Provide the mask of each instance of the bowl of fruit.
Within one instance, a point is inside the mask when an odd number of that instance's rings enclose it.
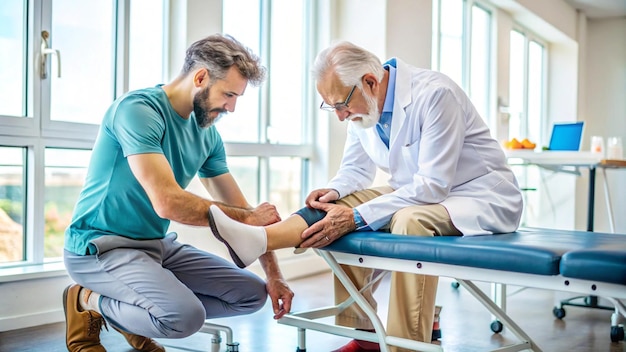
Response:
[[[536,144],[525,138],[521,141],[520,141],[516,138],[512,138],[511,140],[507,141],[506,141],[504,145],[506,149],[515,150],[533,150],[536,148]]]

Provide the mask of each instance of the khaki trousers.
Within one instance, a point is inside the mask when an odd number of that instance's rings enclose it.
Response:
[[[397,272],[393,272],[391,280],[389,305],[387,325],[387,333],[391,335],[424,342],[430,342],[433,324],[436,293],[438,282],[438,277]],[[462,235],[460,231],[453,226],[446,208],[439,204],[411,206],[401,209],[394,214],[389,224],[381,229],[396,234],[422,236]],[[373,329],[373,325],[366,315],[357,305],[355,303],[336,317],[336,324],[361,329]],[[337,201],[338,204],[354,207],[382,195],[393,191],[392,187],[380,187],[356,192]],[[374,269],[341,265],[358,290],[363,287],[373,279]],[[340,303],[349,298],[349,294],[335,276],[334,282],[335,292],[335,302]],[[376,284],[362,294],[375,310],[378,304],[372,296],[378,285]],[[408,350],[392,346],[391,351],[398,352]]]

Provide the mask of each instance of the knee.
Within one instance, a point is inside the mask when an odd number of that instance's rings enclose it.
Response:
[[[190,336],[198,332],[203,325],[206,319],[206,312],[204,307],[200,301],[196,299],[191,300],[181,301],[177,302],[175,311],[167,313],[158,318],[158,323],[165,338],[182,338]]]
[[[253,313],[261,309],[265,304],[267,300],[267,295],[266,284],[262,279],[255,277],[250,280],[250,283],[246,286],[244,294],[240,295],[240,299],[236,302],[232,302],[233,309],[240,314],[246,314]]]
[[[421,236],[431,236],[436,235],[432,225],[427,220],[417,216],[413,210],[409,208],[404,208],[397,211],[392,218],[390,222],[390,232],[396,234],[407,234]]]

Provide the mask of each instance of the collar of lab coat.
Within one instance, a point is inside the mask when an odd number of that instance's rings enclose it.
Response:
[[[412,102],[411,91],[411,76],[412,76],[410,68],[406,63],[401,60],[396,58],[397,64],[397,70],[396,75],[394,105],[392,116],[392,123],[390,135],[390,147],[395,141],[399,130],[404,124],[406,117],[405,108]]]

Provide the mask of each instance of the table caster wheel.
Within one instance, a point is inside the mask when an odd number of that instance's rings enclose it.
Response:
[[[502,332],[503,328],[503,324],[500,321],[496,320],[492,322],[490,326],[491,330],[495,333],[499,333]]]
[[[561,319],[563,319],[566,315],[566,313],[564,309],[562,308],[554,307],[553,310],[553,314],[556,318]]]
[[[625,328],[621,325],[617,326],[612,326],[611,328],[610,337],[612,342],[618,342],[624,340],[625,336],[624,329]]]

